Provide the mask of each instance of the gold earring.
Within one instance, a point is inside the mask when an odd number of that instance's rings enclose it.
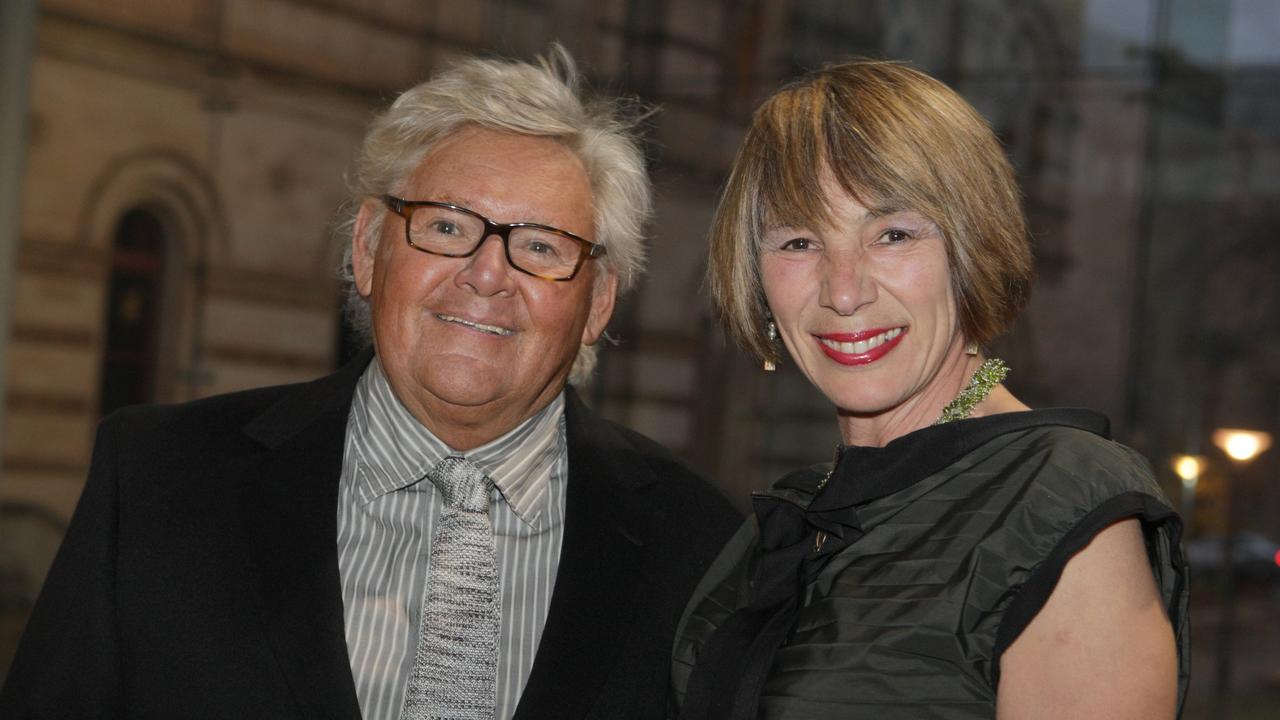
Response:
[[[766,334],[771,344],[776,344],[778,337],[777,327],[773,320],[768,320],[766,327]],[[776,370],[777,366],[775,361],[771,358],[766,358],[763,363],[763,370],[767,372],[772,372]]]
[[[974,356],[978,355],[979,351],[979,344],[975,342],[971,342],[966,345],[964,352],[970,356]]]

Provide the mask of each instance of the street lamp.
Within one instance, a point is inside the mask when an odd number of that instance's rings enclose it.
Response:
[[[1239,502],[1239,487],[1242,483],[1244,468],[1256,457],[1270,447],[1272,438],[1268,432],[1241,429],[1223,428],[1213,432],[1211,441],[1232,460],[1229,481],[1224,495],[1226,502],[1226,519],[1222,547],[1223,571],[1222,603],[1219,628],[1215,707],[1216,717],[1225,718],[1230,682],[1231,647],[1235,621],[1235,585],[1234,550]]]
[[[1236,463],[1243,465],[1248,463],[1271,446],[1272,436],[1267,432],[1239,429],[1219,429],[1214,432],[1212,438],[1214,443]]]
[[[1172,463],[1172,467],[1181,480],[1182,486],[1182,515],[1185,528],[1189,531],[1193,524],[1195,505],[1195,497],[1197,486],[1207,464],[1206,458],[1195,455],[1182,454],[1174,456]]]

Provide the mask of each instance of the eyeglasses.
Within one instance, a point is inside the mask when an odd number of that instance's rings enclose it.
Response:
[[[408,201],[387,194],[381,199],[391,210],[405,219],[406,241],[413,248],[427,253],[448,257],[467,257],[476,253],[487,238],[494,234],[502,240],[508,262],[513,268],[530,275],[553,281],[568,281],[573,279],[587,258],[604,256],[606,248],[563,230],[534,223],[497,223],[465,207],[434,201]]]

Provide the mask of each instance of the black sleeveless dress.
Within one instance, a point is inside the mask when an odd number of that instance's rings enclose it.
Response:
[[[1145,460],[1131,449],[1109,440],[1107,418],[1086,410],[1058,409],[1003,414],[924,428],[879,448],[841,447],[835,464],[796,471],[753,499],[757,511],[719,556],[691,599],[677,635],[673,667],[674,696],[684,718],[994,718],[1001,655],[1044,606],[1068,560],[1105,527],[1130,516],[1141,521],[1151,567],[1174,628],[1179,655],[1178,706],[1181,711],[1188,675],[1187,570],[1180,545],[1181,523],[1160,490]]]

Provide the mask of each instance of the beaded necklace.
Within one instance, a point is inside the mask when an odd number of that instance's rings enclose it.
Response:
[[[998,358],[991,358],[984,361],[975,372],[967,386],[944,408],[941,415],[934,425],[942,424],[956,420],[967,418],[972,412],[975,406],[984,399],[995,385],[1003,381],[1009,371],[1008,366]]]

